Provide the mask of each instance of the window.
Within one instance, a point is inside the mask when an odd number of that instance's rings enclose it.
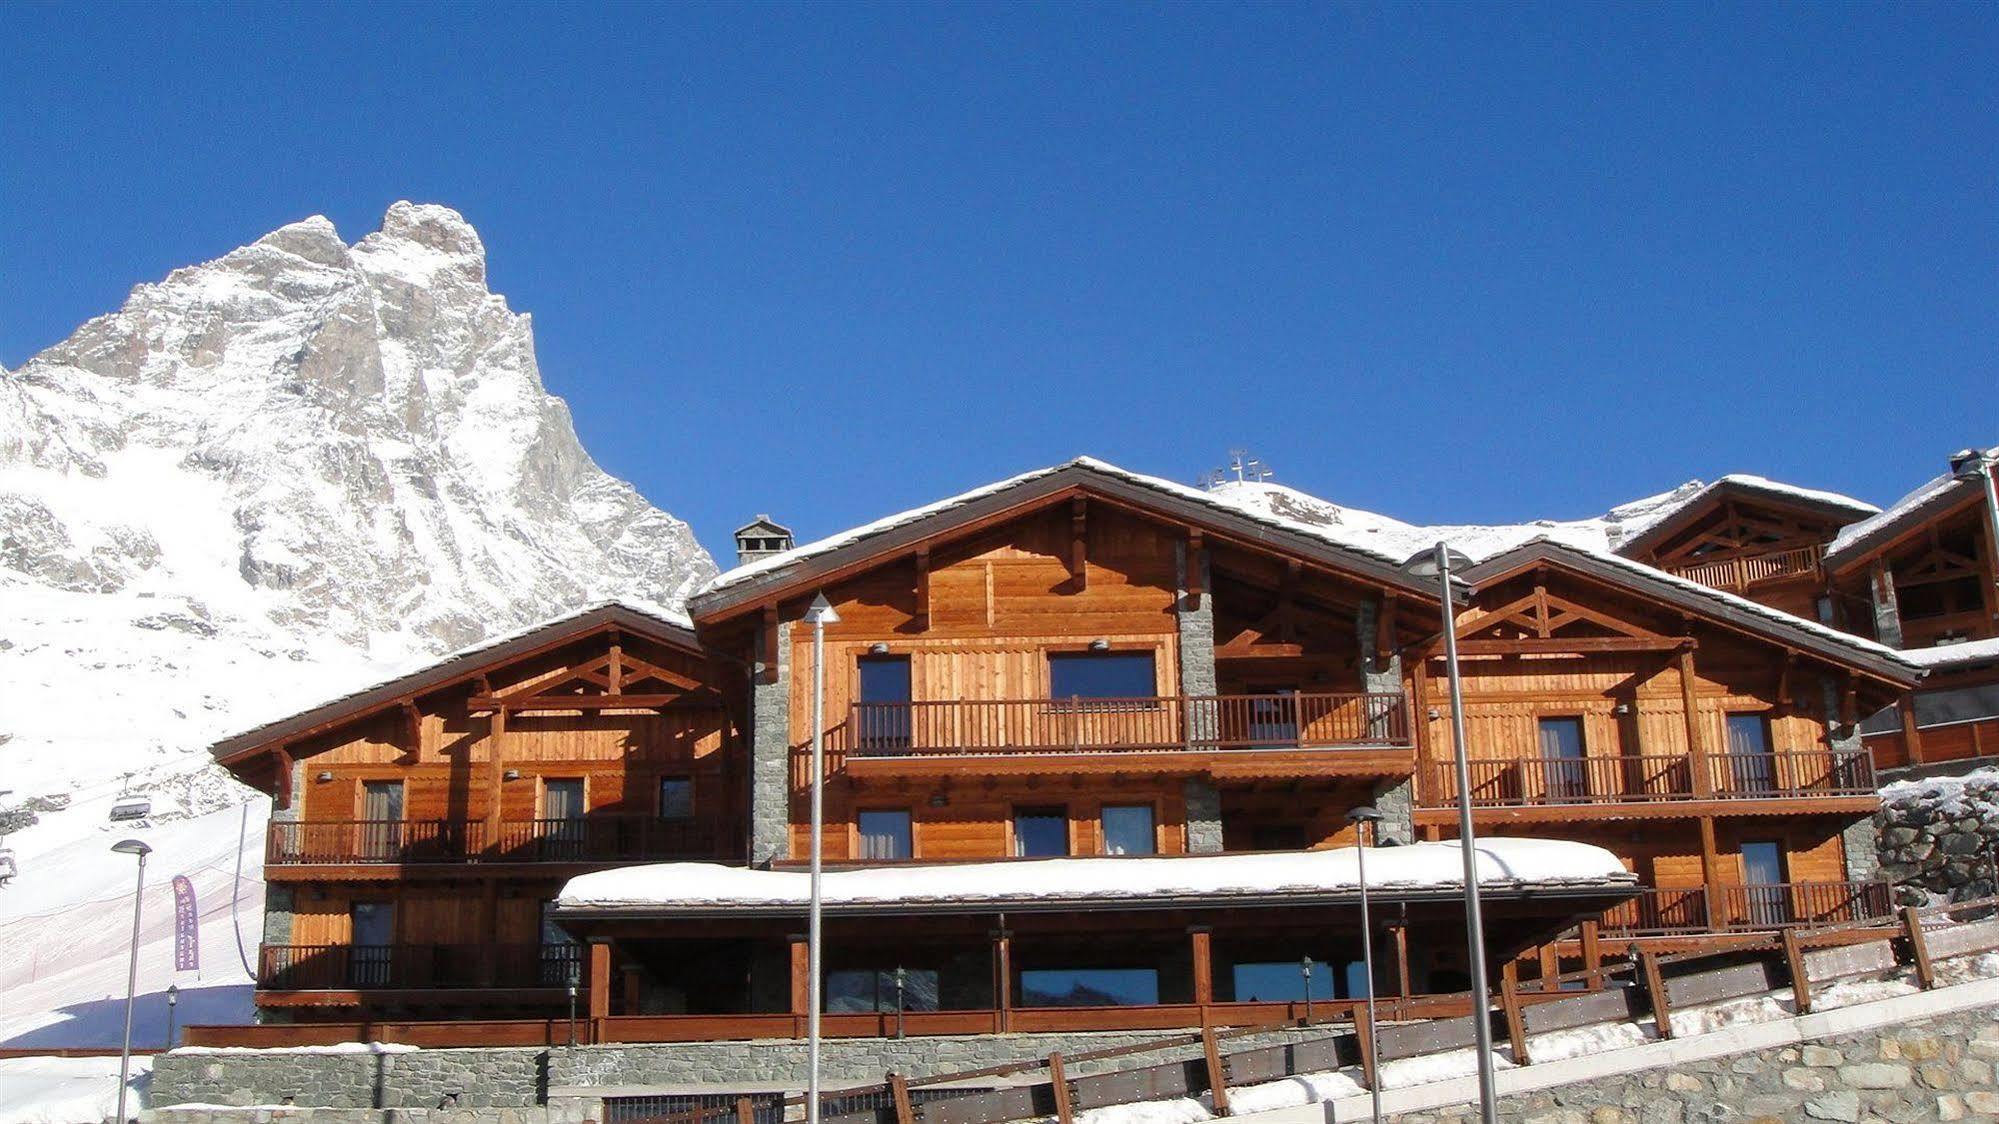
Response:
[[[585,847],[585,782],[582,778],[550,779],[544,778],[543,785],[539,846],[546,861],[574,861],[582,858]]]
[[[1154,1005],[1158,1003],[1158,970],[1150,968],[1025,969],[1020,973],[1022,1006],[1043,1007]]]
[[[858,661],[859,682],[858,705],[854,714],[856,743],[863,749],[885,750],[906,749],[911,745],[911,668],[909,656],[865,656]]]
[[[1233,967],[1234,995],[1238,1001],[1292,1002],[1304,1001],[1308,992],[1302,960],[1253,963],[1238,963]],[[1323,962],[1314,962],[1310,979],[1310,996],[1315,1001],[1335,999],[1335,974]]]
[[[364,781],[362,798],[362,821],[359,840],[362,858],[392,859],[401,850],[404,786],[402,781]]]
[[[1152,699],[1158,692],[1153,652],[1089,652],[1049,653],[1050,695],[1052,699]]]
[[[1740,846],[1740,852],[1746,920],[1758,925],[1782,925],[1790,920],[1785,858],[1782,843],[1775,841],[1744,841]]]
[[[661,820],[686,820],[694,817],[694,785],[691,778],[684,776],[664,776],[659,778],[658,801],[658,815]]]
[[[1303,825],[1293,823],[1255,824],[1250,831],[1250,849],[1257,851],[1303,851],[1310,846],[1307,830]]]
[[[1148,855],[1157,853],[1154,807],[1150,804],[1106,805],[1100,810],[1104,853],[1111,855]]]
[[[906,1011],[935,1011],[939,1009],[939,972],[934,969],[904,968],[900,969],[847,969],[830,971],[826,976],[824,1012],[833,1013],[893,1012],[899,1009]]]
[[[905,860],[913,857],[911,814],[908,810],[863,810],[858,813],[859,857],[865,860]]]
[[[1290,688],[1250,697],[1249,702],[1247,741],[1253,746],[1296,746],[1299,740],[1298,700],[1296,690]]]
[[[1728,750],[1726,764],[1728,770],[1727,787],[1730,792],[1768,792],[1775,788],[1774,759],[1770,751],[1768,720],[1763,714],[1728,714],[1726,721]]]
[[[564,779],[544,779],[543,784],[543,797],[542,818],[550,820],[581,820],[584,816],[584,781],[579,778]]]
[[[386,987],[392,982],[394,953],[394,903],[387,901],[354,901],[350,907],[350,942],[348,972],[348,983],[354,987]]]
[[[1588,796],[1582,719],[1578,717],[1544,717],[1538,721],[1539,743],[1548,799],[1557,802],[1572,802]]]
[[[1037,857],[1066,856],[1070,854],[1067,809],[1062,807],[1016,808],[1013,815],[1014,841],[1014,854],[1019,857]]]
[[[1361,960],[1350,960],[1343,963],[1341,998],[1350,999],[1367,999],[1370,988],[1365,962]]]
[[[572,973],[580,977],[581,961],[580,957],[581,947],[572,936],[554,922],[551,915],[556,905],[554,900],[544,900],[541,904],[540,938],[538,952],[538,979],[542,987],[564,987],[570,984]]]

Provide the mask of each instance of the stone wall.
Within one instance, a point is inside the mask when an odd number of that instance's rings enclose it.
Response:
[[[338,1108],[531,1107],[578,1091],[609,1087],[666,1091],[802,1089],[806,1079],[804,1043],[787,1040],[567,1047],[400,1050],[382,1053],[272,1050],[180,1051],[158,1056],[152,1073],[151,1101],[160,1107],[185,1102],[227,1105],[292,1105]],[[827,1089],[879,1081],[887,1071],[920,1074],[976,1069],[1063,1052],[1067,1054],[1139,1044],[1186,1033],[1160,1031],[917,1037],[905,1039],[833,1039],[822,1045],[822,1070]],[[1293,1030],[1246,1036],[1231,1048],[1280,1043],[1324,1032]],[[1145,1062],[1197,1056],[1198,1045],[1143,1055]],[[1127,1058],[1071,1067],[1078,1076],[1131,1063]]]
[[[1995,892],[1994,857],[1999,851],[1999,771],[1981,770],[1964,775],[1888,785],[1882,789],[1883,806],[1878,818],[1882,876],[1922,893],[1905,893],[1905,899],[1918,903],[1925,894],[1935,900],[1965,900],[1991,895]]]
[[[1999,1060],[1999,1009],[1965,1012],[1773,1051],[1712,1059],[1580,1083],[1504,1099],[1498,1116],[1509,1124],[1780,1124],[1787,1121],[1886,1122],[1913,1124],[1919,1122],[1999,1119],[1999,1085],[1995,1085],[1994,1066]],[[1404,1124],[1473,1124],[1477,1114],[1462,1108],[1443,1112],[1405,1113],[1396,1118]]]

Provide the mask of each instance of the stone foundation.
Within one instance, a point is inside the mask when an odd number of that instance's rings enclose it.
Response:
[[[1883,790],[1883,807],[1877,818],[1882,876],[1938,900],[1969,900],[1999,892],[1995,887],[1995,854],[1999,854],[1999,772],[1978,771],[1961,778],[1940,778],[1903,786],[1891,785]]]

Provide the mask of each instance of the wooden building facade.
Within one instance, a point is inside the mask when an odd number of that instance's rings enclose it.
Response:
[[[595,1017],[795,1015],[798,950],[785,921],[704,917],[696,931],[551,924],[548,905],[571,876],[608,867],[685,860],[785,869],[807,858],[813,735],[823,739],[828,862],[875,865],[1300,851],[1352,845],[1354,807],[1379,807],[1381,842],[1453,839],[1455,790],[1438,587],[1387,557],[1207,494],[1082,460],[974,491],[820,544],[756,556],[696,596],[690,621],[604,605],[222,743],[218,759],[276,800],[266,871],[271,893],[258,1003],[274,1019],[552,1015],[576,979]],[[1475,809],[1482,833],[1593,842],[1620,857],[1648,888],[1587,928],[1618,940],[1667,941],[1712,931],[1844,920],[1888,906],[1872,876],[1874,777],[1855,724],[1910,689],[1919,672],[1879,646],[1624,558],[1538,540],[1478,564],[1455,590]],[[1209,919],[1198,909],[1038,918],[1018,946],[1004,915],[908,922],[894,940],[944,948],[917,966],[931,1004],[1006,1005],[1068,970],[1081,994],[1138,971],[1137,1006],[1181,1011],[1287,987],[1258,975],[1308,957],[1338,966],[1357,955],[1319,902],[1311,911]],[[1461,944],[1440,914],[1404,909],[1379,935],[1392,952],[1373,983],[1386,994],[1440,989],[1463,971]],[[1602,895],[1499,908],[1512,925],[1494,955],[1513,957],[1607,905]],[[843,1003],[913,965],[878,957],[835,967]],[[838,619],[824,627],[824,724],[814,727],[816,664],[808,607],[823,596]],[[746,528],[763,548],[784,529],[763,518]]]

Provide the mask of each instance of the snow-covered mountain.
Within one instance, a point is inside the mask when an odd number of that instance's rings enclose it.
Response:
[[[64,871],[39,862],[106,836],[105,806],[129,774],[155,794],[161,820],[215,811],[250,795],[203,765],[212,740],[442,652],[606,596],[674,607],[716,568],[685,525],[601,470],[580,446],[565,405],[542,386],[529,319],[487,288],[485,246],[463,217],[444,207],[397,202],[378,231],[349,246],[324,217],[293,223],[212,262],[177,270],[0,379],[0,791],[0,807],[59,792],[75,802],[7,840],[20,853],[21,877],[0,891],[0,940],[41,945],[62,930]],[[26,960],[0,966],[0,992],[21,996]],[[233,851],[239,816],[212,818]],[[189,845],[209,859],[214,840]]]

